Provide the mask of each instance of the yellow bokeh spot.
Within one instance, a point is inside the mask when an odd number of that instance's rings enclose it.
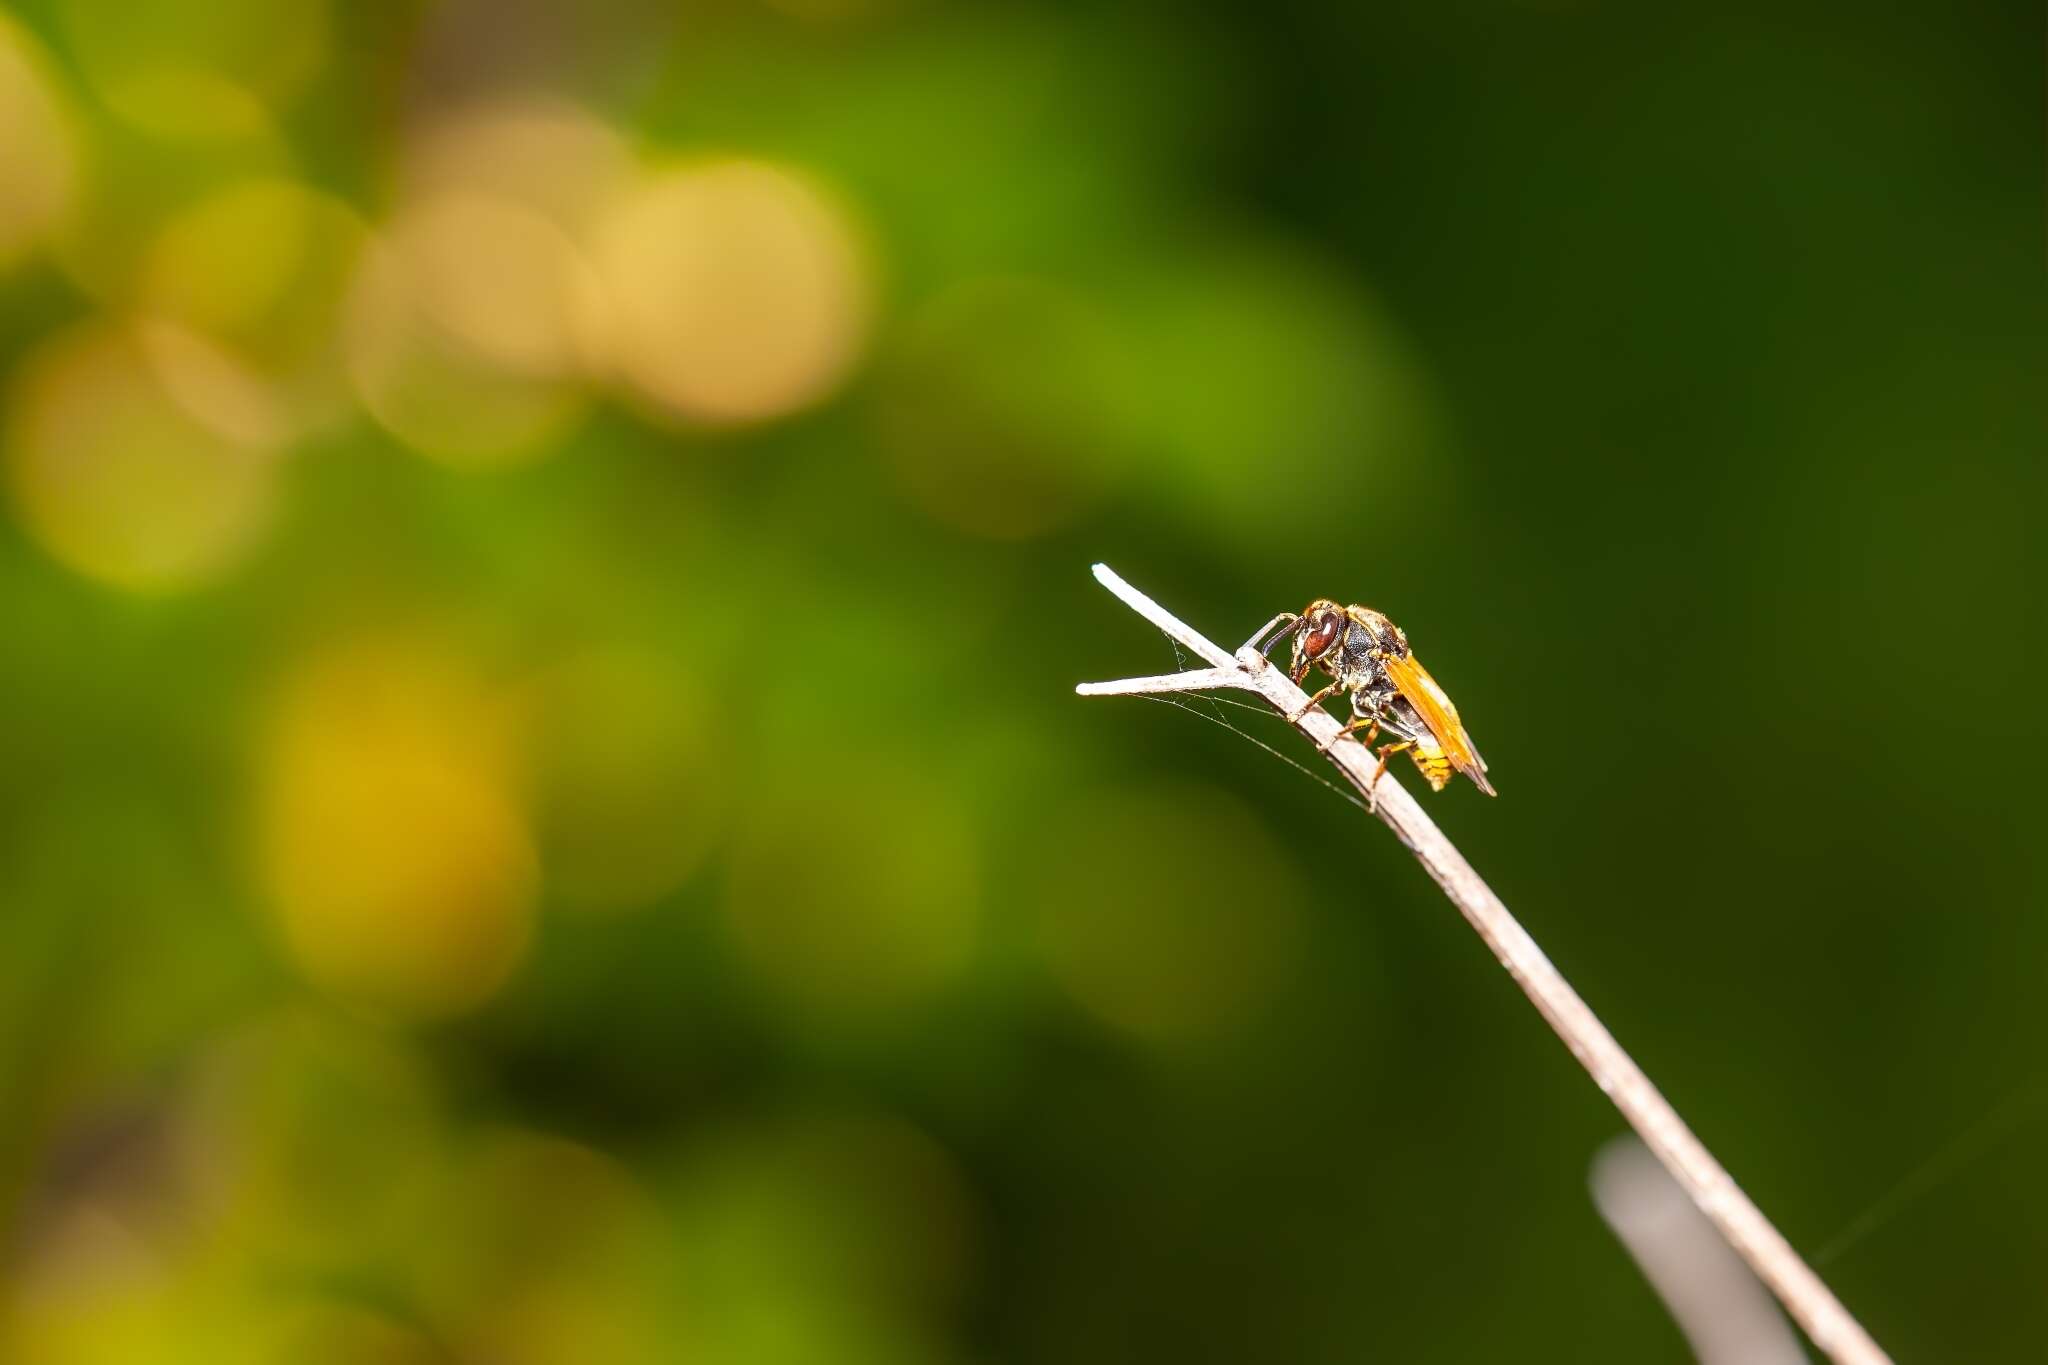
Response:
[[[0,13],[0,268],[18,257],[67,212],[75,192],[78,172],[74,133],[48,61],[35,41],[6,15]]]
[[[89,128],[92,156],[73,209],[54,230],[52,245],[58,263],[83,292],[126,308],[149,307],[147,276],[155,265],[154,250],[166,227],[208,199],[240,185],[288,176],[293,156],[270,113],[259,104],[228,89],[214,92],[240,112],[222,115],[212,136],[196,140],[160,126],[162,119],[145,126],[109,117],[96,109]],[[175,91],[164,98],[179,103]]]
[[[407,146],[400,168],[400,194],[406,201],[419,201],[456,191],[514,203],[538,212],[572,233],[584,227],[601,208],[613,202],[628,183],[633,170],[632,158],[620,133],[585,110],[568,102],[533,94],[465,110],[431,125]]]
[[[393,236],[408,265],[425,319],[487,362],[515,374],[549,378],[573,374],[587,367],[596,352],[602,325],[597,280],[569,237],[542,214],[509,200],[454,193],[422,202],[393,228]]]
[[[274,421],[296,432],[333,420],[344,410],[345,385],[338,334],[346,292],[368,237],[359,217],[341,202],[288,179],[269,177],[240,182],[190,207],[167,224],[145,254],[139,287],[143,308],[209,339],[258,382]]]
[[[1071,810],[1052,840],[1062,855],[1039,889],[1044,950],[1054,974],[1086,1010],[1124,1032],[1153,1043],[1214,1037],[1242,1024],[1259,1003],[1281,987],[1297,960],[1301,930],[1299,905],[1306,888],[1251,810],[1217,790],[1194,787],[1129,793],[1088,801]]]
[[[969,835],[952,801],[872,764],[817,780],[814,796],[791,792],[755,816],[735,852],[725,912],[735,944],[748,965],[784,1002],[826,1020],[883,1014],[915,1004],[960,976],[976,947],[980,915],[976,860]]]
[[[18,513],[29,531],[58,559],[88,576],[133,590],[187,587],[225,570],[270,520],[275,494],[276,448],[263,442],[261,418],[205,421],[163,380],[144,328],[91,322],[46,343],[25,362],[15,384],[7,433],[7,472]],[[201,364],[216,413],[234,405],[232,371],[215,356]]]
[[[354,213],[339,201],[287,178],[267,177],[240,182],[196,204],[171,221],[152,245],[143,275],[142,298],[151,309],[210,332],[234,334],[254,327],[290,306],[311,281],[324,295],[336,292],[336,261],[347,262],[360,247],[364,229]]]
[[[538,878],[536,857],[516,793],[517,729],[470,670],[428,645],[370,642],[333,650],[306,661],[283,683],[264,737],[259,788],[257,866],[291,958],[315,981],[347,997],[409,1013],[434,1014],[472,1008],[497,992],[529,946]]]
[[[257,1345],[251,1356],[251,1365],[293,1365],[299,1361],[319,1365],[440,1365],[447,1360],[445,1350],[429,1333],[396,1317],[338,1296],[332,1300],[284,1301],[275,1318],[251,1324]]]
[[[716,741],[717,718],[696,682],[655,657],[622,648],[575,655],[550,672],[542,685],[537,755],[541,827],[553,890],[569,904],[601,909],[643,906],[674,889],[701,866],[721,829],[727,784]]]
[[[683,417],[710,423],[745,423],[775,418],[816,402],[842,381],[857,356],[867,324],[869,283],[865,263],[846,215],[816,187],[786,170],[756,161],[730,160],[675,170],[646,181],[608,214],[595,233],[595,255],[613,301],[616,359],[626,378],[645,396]]]
[[[621,1163],[595,1149],[570,1140],[517,1130],[500,1130],[467,1147],[445,1188],[449,1215],[467,1235],[427,1250],[421,1288],[426,1305],[459,1359],[519,1365],[569,1365],[589,1361],[639,1361],[665,1358],[658,1332],[661,1308],[675,1292],[660,1256],[666,1231],[654,1200]]]
[[[258,101],[279,108],[324,64],[330,39],[326,0],[209,0],[205,5],[139,4],[132,0],[62,0],[62,15],[71,47],[90,82],[110,108],[140,126],[175,136],[204,136],[236,131],[245,125],[248,105]]]
[[[230,440],[252,446],[281,444],[288,434],[287,419],[271,391],[235,359],[203,337],[173,324],[150,319],[135,325],[143,353],[166,392],[190,417]]]
[[[20,1254],[21,1262],[0,1285],[0,1351],[7,1360],[60,1362],[99,1365],[141,1357],[175,1320],[172,1272],[131,1219],[100,1202],[79,1200],[62,1209],[45,1213]]]
[[[605,304],[594,272],[565,232],[545,216],[512,200],[466,194],[447,194],[409,206],[367,256],[350,298],[345,342],[351,374],[365,407],[396,436],[426,454],[463,466],[501,463],[538,452],[580,414],[584,406],[582,380],[602,350]]]
[[[136,74],[123,83],[102,91],[107,106],[135,127],[177,143],[261,136],[273,126],[270,109],[248,88],[210,72],[185,69],[156,69]]]
[[[142,296],[150,309],[213,332],[245,326],[272,305],[295,274],[304,253],[314,197],[289,180],[263,179],[237,185],[192,207],[169,223],[153,245],[142,275]]]

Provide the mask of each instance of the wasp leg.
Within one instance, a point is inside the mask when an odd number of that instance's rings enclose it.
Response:
[[[1327,753],[1332,746],[1346,736],[1362,730],[1367,732],[1361,743],[1371,745],[1380,730],[1380,722],[1376,717],[1366,716],[1354,719],[1343,727],[1326,741],[1318,744],[1318,752]]]
[[[1377,783],[1385,773],[1389,760],[1393,754],[1409,750],[1414,747],[1415,740],[1405,740],[1378,748],[1379,758],[1368,791],[1368,810],[1376,810],[1377,790]]]
[[[1309,698],[1302,708],[1286,718],[1289,724],[1298,724],[1300,720],[1319,705],[1329,696],[1340,688],[1341,684],[1334,681]]]

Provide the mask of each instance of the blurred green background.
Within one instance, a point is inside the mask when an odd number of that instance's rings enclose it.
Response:
[[[1073,682],[1174,668],[1171,648],[1088,579],[1101,558],[1224,643],[1324,593],[1387,610],[1459,702],[1503,795],[1454,786],[1429,807],[1767,1212],[1809,1254],[1878,1214],[1819,1269],[1900,1360],[2037,1361],[2048,1338],[2043,874],[2031,792],[2044,726],[2020,695],[2035,649],[2042,350],[2039,10],[2022,5],[1638,7],[1583,3],[966,6],[938,1],[30,0],[0,11],[0,652],[0,1358],[26,1362],[1680,1361],[1684,1343],[1590,1203],[1585,1172],[1619,1120],[1412,861],[1358,812],[1221,727],[1153,703],[1076,700]],[[1271,718],[1223,712],[1291,756],[1305,748]]]

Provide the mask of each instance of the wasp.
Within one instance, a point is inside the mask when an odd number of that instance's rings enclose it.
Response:
[[[1345,735],[1364,731],[1363,743],[1370,745],[1383,730],[1394,738],[1379,748],[1374,784],[1394,753],[1408,752],[1432,790],[1442,790],[1457,772],[1466,775],[1488,796],[1497,794],[1486,776],[1487,768],[1446,693],[1414,656],[1404,632],[1383,614],[1359,605],[1343,606],[1330,599],[1317,599],[1300,614],[1283,613],[1253,640],[1263,654],[1282,638],[1292,636],[1290,676],[1299,687],[1314,666],[1333,680],[1310,697],[1308,704],[1288,720],[1293,724],[1336,691],[1349,694],[1353,718],[1323,748]]]

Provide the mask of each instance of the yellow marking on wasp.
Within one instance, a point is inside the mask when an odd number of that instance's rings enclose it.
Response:
[[[1419,744],[1409,751],[1415,764],[1433,790],[1442,790],[1450,781],[1453,775],[1453,767],[1445,751],[1439,746],[1432,744]]]

